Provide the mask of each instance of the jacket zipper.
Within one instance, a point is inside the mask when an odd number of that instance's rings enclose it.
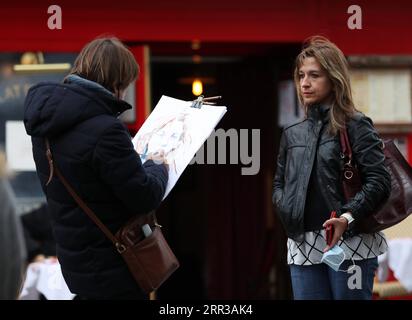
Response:
[[[304,215],[304,210],[306,202],[307,194],[307,189],[311,174],[313,169],[314,159],[315,156],[317,151],[317,146],[319,138],[319,134],[322,127],[322,123],[320,120],[316,123],[321,126],[316,127],[315,137],[312,141],[312,153],[310,156],[310,163],[311,163],[310,167],[310,171],[307,180],[305,183],[306,192],[302,192],[300,193],[300,197],[303,197],[302,206],[300,207],[298,212],[302,212]],[[299,204],[299,201],[295,202]],[[295,213],[295,210],[291,211]],[[302,190],[303,191],[304,187]]]

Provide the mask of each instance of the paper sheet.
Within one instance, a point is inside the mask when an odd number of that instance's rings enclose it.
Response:
[[[164,150],[166,160],[169,165],[169,178],[165,194],[163,200],[168,195],[185,169],[199,149],[210,135],[227,110],[225,106],[214,106],[204,105],[199,109],[191,107],[192,102],[176,99],[166,96],[162,96],[155,108],[136,135],[133,139],[133,144],[143,163],[147,160],[148,155],[155,152]]]

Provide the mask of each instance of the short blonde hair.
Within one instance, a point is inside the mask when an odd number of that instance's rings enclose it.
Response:
[[[137,79],[139,72],[139,67],[133,55],[127,47],[118,39],[114,37],[107,37],[105,38],[98,38],[85,45],[76,59],[72,68],[69,74],[74,74],[84,78],[98,83],[113,93],[117,90],[118,91],[126,89],[130,83]]]

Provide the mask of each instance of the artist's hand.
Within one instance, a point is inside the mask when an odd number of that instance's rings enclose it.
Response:
[[[325,247],[326,248],[322,251],[324,252],[328,251],[330,249],[335,246],[335,245],[339,240],[342,236],[348,226],[348,220],[342,217],[338,218],[333,218],[325,221],[323,225],[325,228],[330,225],[332,226],[334,231],[333,234],[331,243]]]
[[[163,149],[161,149],[155,152],[147,154],[147,160],[151,160],[156,164],[163,164],[168,168],[167,157],[166,159],[165,153]]]

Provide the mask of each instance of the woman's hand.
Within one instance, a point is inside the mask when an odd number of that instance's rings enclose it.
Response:
[[[167,170],[169,170],[169,166],[167,162],[167,157],[166,159],[165,153],[163,149],[157,151],[156,152],[150,153],[147,156],[147,160],[151,160],[156,164],[162,164],[166,166]]]
[[[166,162],[167,158],[166,160],[165,154],[163,149],[160,149],[160,150],[150,153],[147,154],[147,160],[151,160],[157,164],[167,163]]]
[[[326,221],[323,225],[326,229],[326,227],[331,225],[334,231],[333,230],[332,240],[330,244],[326,246],[326,248],[322,252],[326,252],[333,247],[337,243],[344,233],[348,226],[348,220],[342,217],[338,218],[333,218]]]

